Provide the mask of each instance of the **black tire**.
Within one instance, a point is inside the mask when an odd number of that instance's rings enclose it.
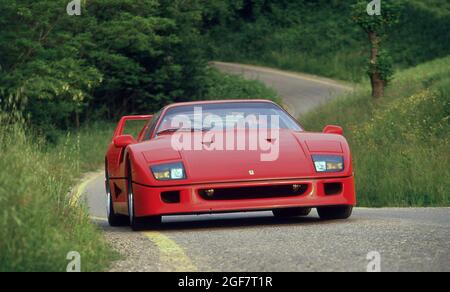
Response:
[[[127,184],[128,196],[128,204],[129,222],[131,227],[133,231],[141,231],[147,229],[152,229],[160,226],[162,222],[162,216],[158,216],[148,217],[139,218],[135,216],[134,199],[133,185],[131,164],[128,160],[127,167],[127,178],[128,186]]]
[[[353,208],[353,206],[334,206],[332,207],[321,207],[317,208],[318,213],[321,219],[324,220],[344,220],[350,218],[352,214]]]
[[[272,211],[275,217],[280,218],[284,218],[301,217],[308,216],[311,212],[312,209],[310,208],[288,208],[286,209],[276,209]]]
[[[110,185],[110,179],[109,177],[107,165],[106,164],[105,171],[105,180],[106,200],[107,216],[108,222],[111,227],[118,227],[125,226],[129,225],[128,217],[126,216],[116,214],[114,210],[113,200]]]

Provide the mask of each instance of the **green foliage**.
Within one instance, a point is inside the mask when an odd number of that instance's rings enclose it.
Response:
[[[392,1],[388,0],[380,2],[381,5],[380,10],[381,15],[369,15],[367,8],[367,1],[363,0],[360,0],[352,6],[352,20],[362,28],[367,33],[371,43],[372,57],[369,63],[368,75],[372,77],[379,74],[382,80],[387,84],[390,80],[393,74],[393,66],[392,59],[385,49],[381,49],[383,39],[384,39],[394,25],[398,23],[401,9],[402,7],[402,1]]]
[[[430,60],[435,58],[447,56],[450,52],[450,38],[446,37],[450,26],[450,2],[441,0],[430,0],[426,1],[418,0],[410,0],[404,7],[400,17],[400,22],[390,33],[387,44],[396,63],[404,64],[406,66],[413,66]]]
[[[225,1],[221,0],[210,0],[208,1],[201,1],[201,6],[203,22],[203,28],[208,29],[213,26],[226,23],[232,19],[236,10],[242,9],[244,2],[244,0]]]
[[[357,191],[360,205],[373,207],[390,206],[448,206],[450,202],[449,188],[450,162],[448,151],[450,144],[450,57],[430,62],[411,69],[399,72],[392,81],[392,85],[386,93],[385,99],[377,101],[372,100],[367,87],[360,88],[354,93],[325,105],[304,117],[302,123],[307,129],[320,131],[326,124],[338,124],[344,127],[346,136],[352,146],[357,182]]]
[[[68,0],[3,0],[0,20],[0,107],[7,110],[18,108],[27,114],[33,125],[38,126],[51,140],[55,140],[57,129],[64,129],[101,118],[113,119],[126,113],[148,113],[170,102],[207,99],[213,83],[205,62],[214,58],[267,65],[360,82],[364,75],[367,51],[365,47],[367,37],[352,23],[351,14],[353,1],[336,1],[240,0],[236,1],[168,0],[114,0],[82,1],[82,16],[68,16],[65,11]],[[420,0],[402,1],[400,24],[394,25],[385,42],[395,65],[409,66],[449,53],[450,43],[446,36],[450,22],[448,3],[442,0],[433,0],[432,5],[424,5]],[[391,1],[383,1],[383,10],[390,11]]]
[[[82,1],[82,16],[68,16],[65,11],[68,1],[62,0],[29,1],[5,0],[0,17],[0,73],[0,88],[1,108],[9,110],[10,103],[5,101],[14,101],[14,105],[29,115],[32,123],[44,129],[48,133],[53,129],[66,129],[89,119],[103,117],[114,118],[125,113],[139,113],[150,112],[170,102],[204,98],[207,91],[207,65],[203,58],[199,30],[202,18],[201,10],[195,5],[197,1],[179,0],[174,1],[156,0],[133,1],[129,0]]]
[[[391,56],[387,52],[386,50],[380,50],[377,56],[377,62],[378,63],[374,64],[371,62],[369,62],[368,67],[368,74],[370,75],[374,74],[378,72],[381,76],[381,79],[386,82],[386,84],[390,82],[393,77],[394,74],[393,63]]]
[[[58,126],[66,126],[69,119],[83,111],[92,98],[92,89],[101,82],[101,73],[80,57],[80,41],[84,40],[83,36],[74,37],[68,18],[64,17],[66,1],[21,1],[7,0],[0,16],[2,25],[0,31],[0,49],[2,53],[0,59],[0,96],[2,100],[8,99],[15,101],[18,107],[33,115],[33,120],[38,125],[54,123]],[[9,105],[2,102],[1,106],[6,109]],[[62,27],[70,27],[66,30]]]
[[[232,11],[227,13],[220,21],[209,23],[206,31],[204,31],[208,52],[211,59],[257,64],[358,82],[366,78],[368,51],[367,34],[352,21],[352,5],[358,1],[331,1],[245,0],[242,6],[229,7]],[[421,0],[399,1],[382,0],[382,5],[400,5],[400,21],[394,23],[384,41],[385,50],[389,51],[395,68],[405,68],[450,54],[450,40],[447,36],[450,25],[450,12],[448,1],[436,0],[425,2]],[[361,13],[366,12],[367,0],[361,8]],[[235,1],[223,1],[223,6],[230,5]]]
[[[381,36],[387,34],[388,30],[399,22],[400,11],[402,10],[404,4],[404,0],[381,0],[381,15],[369,15],[367,12],[367,6],[369,2],[366,0],[358,0],[352,7],[352,20],[360,26],[367,33],[375,33]]]
[[[215,69],[211,69],[209,74],[211,83],[209,87],[208,98],[213,100],[218,99],[268,99],[281,104],[281,100],[277,94],[273,89],[267,87],[261,82],[256,80],[252,81],[247,80],[239,76],[224,74]]]
[[[81,267],[83,271],[102,271],[118,256],[109,249],[99,231],[91,222],[87,211],[81,206],[69,205],[68,198],[71,187],[82,172],[92,169],[92,163],[103,158],[96,149],[105,148],[111,135],[111,127],[106,131],[101,128],[92,129],[95,133],[95,143],[91,140],[92,132],[81,132],[75,135],[66,134],[58,146],[53,147],[43,144],[41,140],[26,133],[24,123],[15,117],[0,111],[0,212],[2,220],[0,220],[0,271],[53,271],[64,272],[68,263],[66,256],[71,251],[78,251],[81,256]],[[92,151],[96,156],[91,162],[87,161],[92,158]],[[94,169],[98,167],[97,161]]]

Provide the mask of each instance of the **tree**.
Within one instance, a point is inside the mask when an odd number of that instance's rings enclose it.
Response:
[[[368,74],[371,80],[372,90],[372,96],[375,98],[380,98],[384,96],[384,91],[393,74],[392,63],[391,58],[386,50],[382,48],[382,44],[389,31],[390,28],[398,22],[401,8],[401,1],[397,0],[380,0],[381,7],[381,11],[380,15],[369,15],[368,8],[375,2],[373,1],[369,3],[367,0],[359,0],[352,6],[352,20],[362,28],[367,33],[371,48],[371,54],[368,69]]]
[[[92,99],[93,89],[101,83],[102,77],[99,71],[82,59],[84,47],[83,43],[89,42],[89,36],[78,32],[85,24],[85,18],[79,18],[77,23],[64,12],[68,1],[63,0],[43,1],[29,1],[7,0],[0,18],[0,49],[1,53],[0,62],[0,108],[6,109],[12,107],[20,110],[29,117],[32,124],[41,128],[49,139],[54,128],[66,128],[73,125],[79,127],[81,115]]]
[[[68,0],[3,0],[0,16],[0,110],[19,109],[27,116],[30,124],[39,128],[46,134],[56,129],[69,129],[91,119],[104,117],[113,118],[130,113],[150,113],[171,102],[204,98],[208,90],[207,64],[204,58],[200,33],[202,14],[198,0],[110,0],[82,1],[82,16],[69,16],[66,11]]]

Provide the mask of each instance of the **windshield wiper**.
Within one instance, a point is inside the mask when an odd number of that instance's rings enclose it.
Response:
[[[185,131],[189,129],[175,128],[168,128],[170,129],[165,129],[158,132],[157,131],[157,135],[161,135],[165,134],[174,133],[180,131]]]

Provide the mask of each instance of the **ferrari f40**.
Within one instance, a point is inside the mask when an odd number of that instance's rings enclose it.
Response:
[[[154,115],[142,116],[126,116],[121,119],[116,129],[105,158],[105,169],[108,219],[111,226],[131,225],[134,230],[160,225],[163,216],[176,215],[222,213],[248,211],[272,211],[275,217],[307,216],[314,207],[323,220],[350,218],[356,200],[351,153],[341,127],[329,125],[320,133],[305,131],[299,123],[282,108],[273,102],[264,100],[233,100],[180,103],[167,106]],[[138,136],[124,135],[124,130],[128,121],[144,120],[145,125]]]

